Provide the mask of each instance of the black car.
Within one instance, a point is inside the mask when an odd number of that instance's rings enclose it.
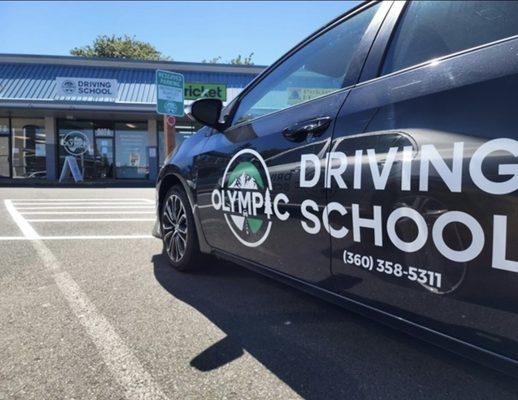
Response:
[[[199,264],[195,259],[208,253],[250,267],[459,353],[511,373],[518,374],[518,246],[514,240],[518,235],[518,1],[391,1],[363,3],[311,35],[255,79],[225,109],[218,99],[200,99],[191,105],[190,116],[206,126],[176,151],[160,172],[157,186],[158,218],[155,234],[163,239],[164,251],[174,268],[185,271]]]

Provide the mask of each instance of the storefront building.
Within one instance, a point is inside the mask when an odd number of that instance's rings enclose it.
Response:
[[[253,79],[265,68],[257,66],[174,62],[153,62],[54,56],[0,55],[0,180],[24,178],[58,180],[66,156],[75,156],[86,180],[137,179],[154,180],[166,156],[163,117],[155,113],[156,103],[155,76],[156,70],[168,70],[183,74],[185,79],[185,98],[187,104],[200,97],[217,97],[228,103]],[[198,128],[186,116],[176,120],[176,146],[182,144]]]

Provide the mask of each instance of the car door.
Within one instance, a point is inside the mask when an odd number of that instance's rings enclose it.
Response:
[[[332,266],[337,292],[377,309],[518,361],[518,294],[518,248],[511,243],[518,233],[517,159],[518,155],[518,66],[516,55],[518,44],[518,3],[496,1],[438,2],[416,2],[396,4],[386,19],[365,65],[360,84],[353,89],[337,118],[331,151],[345,154],[350,168],[340,178],[331,181],[329,218],[332,229]]]
[[[213,133],[208,139],[202,154],[197,159],[197,198],[204,234],[209,244],[218,250],[311,282],[320,282],[330,277],[330,242],[327,232],[309,236],[302,228],[300,204],[308,198],[320,213],[326,200],[326,192],[318,185],[300,187],[301,159],[303,155],[308,158],[307,175],[323,182],[323,170],[337,113],[349,93],[348,88],[357,78],[373,39],[390,4],[368,4],[337,20],[304,42],[277,63],[244,92],[230,112],[231,126],[222,133]]]

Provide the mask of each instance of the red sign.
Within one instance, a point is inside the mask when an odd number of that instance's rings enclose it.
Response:
[[[173,116],[167,116],[167,125],[171,127],[174,127],[176,123],[176,118]]]

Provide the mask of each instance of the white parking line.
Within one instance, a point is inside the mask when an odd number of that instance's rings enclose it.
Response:
[[[8,212],[9,212],[14,221],[18,226],[22,232],[25,237],[31,239],[38,239],[39,237],[38,233],[31,226],[16,209],[13,204],[11,200],[4,200],[4,203]]]
[[[120,221],[124,222],[139,221],[154,221],[154,218],[85,218],[68,218],[64,219],[54,218],[46,218],[42,219],[26,219],[26,221],[31,222],[115,222]]]
[[[57,206],[51,205],[53,206],[21,207],[15,206],[19,210],[40,210],[63,209],[154,209],[154,206],[150,205],[109,205],[103,206],[105,205],[83,206],[82,205],[76,206]]]
[[[41,236],[39,240],[119,240],[124,239],[122,240],[131,239],[152,239],[155,237],[145,234],[147,235],[92,235],[60,236]]]
[[[24,198],[16,199],[11,199],[11,201],[15,202],[54,202],[59,201],[57,202],[72,201],[141,201],[147,203],[154,203],[154,201],[149,199],[141,198],[114,198],[109,197],[105,198],[66,198],[44,199],[28,199]]]
[[[65,215],[63,214],[70,215],[77,214],[81,215],[102,214],[124,214],[128,215],[139,214],[155,214],[155,211],[135,211],[129,210],[127,211],[83,211],[85,212],[79,211],[30,211],[20,213],[23,215]]]
[[[78,236],[41,236],[37,239],[33,239],[23,236],[0,236],[0,241],[28,241],[37,240],[41,241],[64,240],[112,240],[149,239],[157,239],[151,235],[100,235],[90,236],[86,235],[84,236],[80,235]]]
[[[83,206],[102,205],[119,205],[123,206],[128,205],[152,206],[146,202],[64,202],[58,201],[60,202],[12,202],[16,207],[23,206],[73,206],[78,206],[85,205]]]
[[[62,269],[60,264],[51,251],[45,244],[42,239],[26,220],[20,215],[10,200],[4,200],[5,205],[11,216],[22,232],[25,239],[30,241],[46,268],[51,274],[57,286],[74,314],[85,329],[88,335],[97,348],[100,355],[116,380],[124,391],[124,395],[128,400],[153,399],[168,399],[162,391],[129,348],[108,321],[96,308],[92,302],[68,273]],[[58,239],[58,237],[50,237],[44,239]],[[114,238],[109,236],[104,238]]]
[[[54,223],[73,222],[114,222],[121,221],[125,222],[138,221],[153,221],[155,218],[135,217],[126,217],[130,215],[155,214],[154,210],[147,211],[141,210],[142,208],[149,209],[155,207],[151,205],[140,205],[137,210],[132,209],[124,210],[117,209],[110,211],[47,211],[47,208],[55,209],[70,208],[88,209],[97,208],[105,209],[110,207],[15,207],[12,200],[3,200],[6,208],[23,233],[23,237],[10,236],[0,237],[0,241],[21,240],[106,240],[147,239],[151,239],[154,237],[148,234],[122,235],[85,235],[49,236],[40,236],[29,222],[50,222]],[[100,214],[112,216],[116,214],[124,216],[121,218],[46,218],[26,219],[24,215],[50,215],[95,215]],[[40,211],[25,211],[25,209],[35,209]],[[129,206],[130,209],[136,206]]]

